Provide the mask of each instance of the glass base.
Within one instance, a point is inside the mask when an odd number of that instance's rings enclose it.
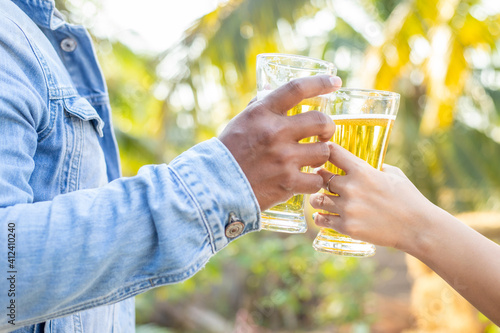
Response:
[[[376,250],[375,245],[365,242],[353,239],[349,237],[338,233],[321,230],[313,243],[313,247],[316,251],[325,253],[355,257],[370,257],[374,255]]]
[[[281,212],[269,210],[261,213],[261,226],[263,230],[267,230],[271,231],[289,233],[305,233],[307,230],[307,224],[305,218],[303,214]]]

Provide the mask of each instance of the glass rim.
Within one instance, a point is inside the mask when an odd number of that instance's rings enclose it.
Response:
[[[400,94],[395,92],[389,91],[379,90],[373,89],[355,88],[343,87],[336,91],[330,94],[335,95],[338,93],[347,93],[351,96],[358,97],[363,97],[380,100],[389,100],[395,98],[399,100],[400,98]],[[378,95],[368,95],[373,93]]]
[[[336,70],[336,66],[332,63],[328,61],[316,58],[301,55],[281,53],[262,53],[257,55],[257,58],[262,58],[262,59],[275,57],[276,58],[282,58],[307,60],[320,65],[324,66],[324,68],[310,68],[285,65],[275,62],[271,62],[277,66],[298,69],[313,71],[317,71],[316,72],[331,68],[332,70]]]

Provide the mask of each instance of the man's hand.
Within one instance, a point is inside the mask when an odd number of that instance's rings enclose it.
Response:
[[[319,175],[299,172],[302,166],[310,166],[317,167],[323,165],[328,159],[330,152],[325,142],[333,136],[335,129],[333,121],[327,116],[317,111],[311,111],[293,116],[287,116],[287,111],[299,103],[304,99],[331,92],[340,88],[341,84],[340,78],[326,75],[319,75],[294,80],[271,92],[264,98],[252,103],[229,123],[219,138],[232,154],[242,169],[250,183],[262,210],[269,208],[278,203],[286,200],[297,193],[315,193],[323,186],[323,179]],[[299,144],[300,140],[312,136],[318,136],[319,142],[307,144]]]

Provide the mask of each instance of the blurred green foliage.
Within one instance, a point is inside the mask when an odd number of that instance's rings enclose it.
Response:
[[[217,9],[196,21],[180,42],[159,55],[136,54],[119,42],[96,38],[96,47],[108,85],[114,115],[115,129],[120,146],[124,175],[134,175],[143,164],[168,162],[192,145],[217,135],[231,118],[242,110],[255,94],[255,58],[258,53],[275,52],[302,54],[331,61],[337,66],[344,85],[398,91],[403,97],[385,162],[399,166],[431,201],[452,212],[500,209],[500,117],[500,54],[498,50],[500,31],[500,12],[491,9],[495,1],[461,0],[407,0],[234,0],[222,2]],[[310,247],[314,234],[291,236],[263,232],[247,236],[231,244],[213,259],[193,278],[177,285],[162,287],[137,297],[137,323],[153,321],[176,328],[167,331],[154,326],[140,326],[141,332],[203,332],[212,330],[200,323],[207,315],[220,325],[243,322],[254,327],[264,327],[298,332],[312,330],[334,331],[340,327],[360,332],[367,331],[374,317],[370,316],[371,290],[375,278],[373,261],[334,257],[317,253]],[[59,0],[58,5],[74,23],[86,23],[79,12],[83,0]],[[167,314],[176,313],[188,322],[180,323]],[[99,2],[92,1],[98,10]],[[174,310],[182,310],[184,317]]]
[[[373,261],[331,256],[315,252],[311,246],[313,236],[281,235],[262,232],[249,235],[231,244],[212,259],[207,266],[194,277],[179,285],[159,288],[137,298],[137,319],[138,323],[151,321],[152,308],[156,302],[167,300],[182,308],[190,304],[195,304],[205,307],[230,321],[243,311],[248,314],[250,322],[257,327],[262,326],[277,330],[286,329],[297,331],[302,330],[306,331],[320,327],[330,327],[335,324],[342,325],[357,323],[364,323],[368,325],[373,318],[366,314],[365,308],[370,301],[370,290],[372,286],[374,265]],[[187,324],[178,328],[179,332],[187,330],[191,327]],[[203,331],[196,323],[191,323],[196,328]]]

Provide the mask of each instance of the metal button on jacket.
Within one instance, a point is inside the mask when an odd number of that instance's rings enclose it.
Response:
[[[72,52],[76,49],[77,45],[76,39],[75,41],[73,38],[67,38],[63,39],[60,44],[61,47],[63,51],[68,52]]]
[[[238,218],[234,212],[230,212],[229,217],[229,223],[226,227],[225,230],[225,234],[227,238],[234,238],[242,234],[243,231],[245,227],[245,224]]]

